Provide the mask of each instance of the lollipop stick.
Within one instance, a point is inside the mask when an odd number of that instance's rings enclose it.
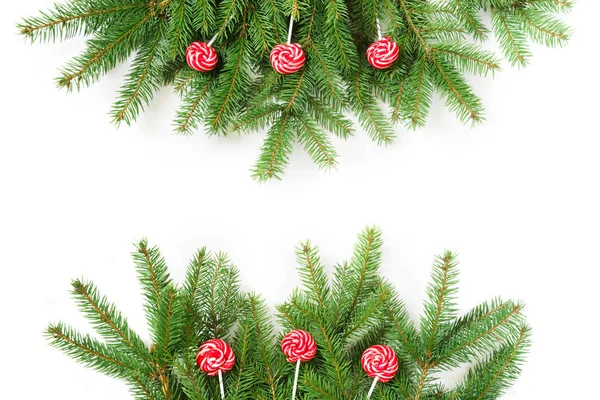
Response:
[[[293,13],[290,17],[289,28],[288,35],[288,39],[287,44],[291,44],[292,33],[294,20],[293,15]]]
[[[210,47],[214,42],[217,38],[218,36],[218,32],[217,35],[216,33],[210,41],[209,41],[207,45]]]
[[[301,360],[298,360],[296,366],[294,382],[293,389],[292,400],[294,400],[296,395],[298,378],[299,376],[299,372]]]
[[[218,374],[219,381],[221,396],[222,400],[226,399],[225,398],[225,394],[223,381],[221,369],[220,371],[219,369]]]
[[[378,379],[376,376],[371,386],[367,396],[367,399],[370,399],[373,393],[375,388],[378,381]]]
[[[380,23],[378,18],[376,21],[377,29],[378,39],[381,40],[382,38],[381,24]]]

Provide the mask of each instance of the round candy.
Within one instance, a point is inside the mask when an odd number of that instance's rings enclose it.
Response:
[[[283,338],[281,346],[282,350],[286,356],[288,362],[295,362],[299,361],[304,362],[311,360],[316,354],[316,345],[314,339],[309,333],[302,330],[295,330],[290,332]]]
[[[211,339],[200,346],[196,361],[197,366],[210,376],[214,376],[218,375],[219,371],[224,372],[231,370],[233,368],[235,361],[235,354],[229,345],[222,340],[218,339]]]
[[[186,59],[189,66],[195,70],[202,72],[207,72],[215,68],[218,60],[217,54],[214,48],[203,42],[194,42],[186,49]]]
[[[291,44],[279,44],[272,49],[270,56],[271,63],[274,69],[281,74],[291,74],[300,70],[304,64],[306,58],[301,46],[295,42]]]
[[[393,349],[383,345],[375,345],[370,347],[363,353],[361,361],[363,368],[369,377],[373,378],[377,378],[379,382],[385,383],[391,380],[398,370],[398,359]]]
[[[385,69],[392,65],[394,61],[396,61],[399,55],[399,48],[397,44],[390,39],[391,38],[386,36],[378,41],[371,44],[368,48],[366,53],[368,61],[374,68],[381,69]]]

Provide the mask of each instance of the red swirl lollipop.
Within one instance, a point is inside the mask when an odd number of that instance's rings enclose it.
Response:
[[[381,69],[385,69],[391,66],[397,59],[399,55],[399,46],[387,36],[385,36],[369,46],[366,53],[368,61],[374,68]]]
[[[300,363],[309,361],[315,357],[317,349],[314,339],[308,332],[301,330],[294,330],[290,332],[283,338],[281,346],[283,352],[286,356],[288,362],[296,362],[296,367],[293,387],[292,400],[295,399],[297,388],[297,384],[299,373]]]
[[[214,376],[218,375],[222,400],[225,396],[222,375],[222,373],[231,370],[235,363],[235,354],[229,345],[221,339],[211,339],[200,346],[196,359],[197,366],[209,376]]]
[[[287,44],[279,44],[273,48],[270,54],[270,60],[274,69],[281,74],[292,74],[300,70],[304,65],[306,58],[301,46],[297,43],[289,43]]]
[[[368,398],[370,398],[378,381],[385,383],[390,381],[394,377],[398,370],[398,359],[393,349],[383,345],[375,345],[368,348],[363,354],[361,359],[362,367],[370,378],[375,378],[368,395]]]
[[[281,346],[282,350],[286,356],[288,362],[296,362],[300,361],[303,362],[310,361],[316,354],[316,345],[314,339],[308,332],[301,330],[295,330],[290,332],[283,338]]]
[[[218,61],[218,57],[216,51],[209,44],[201,42],[194,42],[186,49],[186,59],[189,66],[195,70],[202,72],[207,72],[215,68]]]
[[[219,371],[226,372],[233,368],[235,361],[235,355],[229,345],[221,339],[211,339],[200,346],[196,359],[197,364],[207,375],[212,376],[218,375]]]

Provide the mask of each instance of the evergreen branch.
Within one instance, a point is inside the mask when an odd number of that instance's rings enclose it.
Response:
[[[432,48],[432,54],[442,54],[447,56],[456,66],[461,68],[461,70],[472,74],[476,74],[485,76],[489,72],[500,71],[500,67],[499,62],[492,53],[475,46],[459,43],[449,43],[447,44],[438,44]]]
[[[63,74],[62,78],[58,79],[58,85],[70,89],[72,81],[77,79],[77,83],[81,82],[90,70],[105,57],[128,40],[153,17],[153,12],[149,12],[146,16],[135,23],[127,30],[115,39],[110,41],[105,47],[97,48],[91,43],[90,48],[86,54],[79,59],[81,63],[77,68],[73,64],[74,69],[66,69]],[[111,60],[105,69],[107,70],[113,67],[115,62]],[[99,67],[102,72],[103,68],[101,64]]]
[[[314,398],[324,399],[339,400],[338,395],[334,393],[330,393],[330,392],[323,389],[323,386],[326,386],[326,383],[321,380],[317,381],[318,377],[316,376],[313,377],[306,374],[304,378],[303,384],[309,388],[309,389],[315,393]]]
[[[51,340],[51,345],[61,350],[74,359],[88,367],[93,368],[108,375],[120,378],[124,377],[129,372],[130,368],[125,359],[109,348],[88,336],[82,336],[72,329],[59,323],[59,324],[49,326],[46,332],[47,337]]]
[[[459,17],[465,20],[465,26],[475,39],[480,40],[485,40],[488,32],[485,26],[478,17],[477,12],[479,11],[480,5],[479,0],[453,0],[456,4],[456,11]]]
[[[412,13],[413,11],[408,8],[405,0],[398,0],[409,28],[409,32],[413,33],[416,37],[427,54],[428,50],[429,52],[429,47],[422,35],[421,35],[419,27],[416,24],[413,18]]]
[[[417,333],[403,302],[398,299],[396,295],[392,293],[384,304],[383,312],[391,324],[392,330],[390,336],[395,339],[397,334],[400,338],[400,347],[406,350],[414,360],[418,363],[422,360],[417,349]],[[382,284],[380,281],[379,285],[380,291],[382,287]]]
[[[140,338],[132,331],[129,328],[126,321],[116,309],[114,305],[108,303],[107,298],[99,296],[97,290],[92,283],[84,283],[79,280],[72,281],[73,292],[78,302],[78,304],[87,317],[92,320],[98,332],[113,343],[117,343],[122,342],[128,348],[145,360],[149,355],[146,347]]]
[[[400,106],[402,119],[408,121],[412,128],[424,125],[429,111],[433,90],[432,73],[427,60],[424,56],[416,62],[410,69],[403,86],[404,96],[400,98]]]
[[[446,105],[451,109],[455,111],[463,123],[470,119],[473,123],[478,122],[482,119],[483,107],[479,99],[471,92],[470,88],[454,68],[440,61],[432,53],[431,60],[435,67],[438,75],[440,79],[437,85],[447,97]]]
[[[243,71],[244,64],[249,61],[244,58],[249,56],[246,50],[247,40],[247,27],[244,15],[244,20],[241,25],[239,35],[239,41],[231,49],[231,57],[233,57],[233,64],[226,62],[224,71],[219,75],[220,83],[225,80],[229,81],[224,90],[218,89],[217,91],[218,95],[214,98],[212,103],[219,106],[217,111],[209,117],[209,123],[211,131],[215,132],[220,130],[223,131],[228,127],[228,120],[234,117],[237,109],[236,104],[238,100],[242,95],[241,89],[245,84],[249,84],[248,79]]]
[[[381,113],[380,109],[376,104],[370,93],[366,92],[362,82],[359,70],[355,75],[354,84],[354,89],[352,93],[352,106],[355,112],[361,119],[362,125],[367,131],[372,140],[379,144],[389,144],[393,142],[395,135],[393,131]]]
[[[495,383],[499,380],[502,375],[516,358],[524,345],[526,340],[529,333],[529,327],[525,327],[520,330],[519,336],[516,342],[512,347],[512,351],[506,361],[502,365],[500,369],[496,373],[493,378],[479,395],[476,400],[480,400],[484,398],[488,391],[489,392],[493,385]]]
[[[398,373],[389,384],[377,386],[374,399],[430,400],[487,399],[498,398],[518,377],[530,340],[530,329],[525,324],[520,303],[495,299],[477,306],[460,318],[456,318],[455,292],[458,274],[455,256],[448,252],[437,258],[433,266],[420,332],[414,326],[403,303],[397,298],[391,285],[379,276],[381,238],[379,230],[368,227],[359,237],[351,261],[337,266],[330,286],[316,248],[305,242],[296,250],[303,290],[295,290],[287,302],[277,307],[284,329],[303,329],[313,335],[318,348],[315,360],[303,364],[297,394],[298,399],[325,399],[346,400],[364,398],[368,380],[361,368],[360,358],[364,350],[371,345],[385,343],[394,349],[398,358]],[[137,352],[139,339],[112,305],[99,295],[93,285],[75,281],[73,285],[80,306],[107,343],[103,344],[60,324],[49,326],[47,333],[51,344],[85,365],[128,382],[133,398],[157,400],[201,400],[219,397],[218,381],[207,376],[196,367],[197,346],[209,338],[220,337],[231,343],[236,359],[235,367],[225,377],[226,398],[277,400],[289,397],[294,369],[286,360],[278,345],[267,306],[256,294],[246,296],[239,294],[238,273],[223,253],[214,257],[205,249],[199,250],[189,264],[183,284],[179,287],[172,283],[158,249],[148,247],[144,239],[136,247],[134,258],[146,300],[145,305],[153,341],[148,360],[145,345]],[[464,380],[451,389],[444,387],[436,373],[463,363],[474,363]]]
[[[529,51],[527,47],[526,40],[524,33],[519,30],[519,24],[512,19],[507,11],[494,7],[492,10],[492,26],[506,57],[510,61],[513,66],[517,64],[520,66],[525,66],[529,55]]]
[[[281,114],[282,108],[279,104],[269,104],[268,105],[254,108],[244,115],[241,120],[237,121],[233,127],[232,132],[243,130],[255,130],[262,129],[266,126],[272,124],[274,119],[278,118]]]
[[[456,274],[454,271],[456,264],[455,256],[450,252],[445,252],[443,256],[437,259],[432,274],[433,281],[428,290],[430,301],[426,306],[425,312],[426,316],[422,321],[422,329],[426,345],[425,349],[427,360],[431,360],[432,353],[438,330],[441,324],[447,322],[455,310],[454,305],[452,304],[454,292],[457,290],[452,287],[456,284]]]
[[[292,150],[291,141],[293,136],[291,130],[290,113],[284,113],[279,121],[273,124],[267,133],[267,137],[261,150],[261,154],[253,171],[253,177],[261,182],[273,178],[280,179],[284,167],[288,162],[288,157]]]
[[[338,115],[338,111],[326,106],[320,101],[313,98],[309,98],[307,103],[308,111],[311,113],[312,117],[316,119],[321,126],[340,138],[345,139],[353,135],[353,133],[350,121]]]
[[[268,348],[268,333],[264,332],[260,323],[260,321],[264,319],[264,306],[258,303],[257,297],[251,296],[249,300],[250,306],[250,315],[253,320],[255,333],[261,362],[265,369],[266,375],[265,379],[269,389],[270,397],[273,400],[277,400],[277,393],[275,385],[275,377],[271,368],[271,363],[269,355],[270,352]]]
[[[550,15],[545,14],[541,14],[528,9],[518,8],[517,11],[520,15],[523,21],[524,28],[528,33],[530,38],[536,42],[551,47],[563,46],[569,38],[570,34],[569,29],[562,21],[555,19]]]
[[[88,34],[91,30],[100,26],[105,23],[113,16],[121,13],[125,14],[129,11],[136,11],[148,7],[147,2],[143,2],[127,4],[117,4],[102,8],[82,6],[75,2],[65,5],[59,4],[55,5],[55,10],[46,13],[42,13],[41,17],[24,19],[18,26],[21,34],[26,36],[33,41],[39,40],[44,41],[55,41],[57,38],[61,40],[69,38],[81,33]]]
[[[176,124],[176,131],[180,133],[187,134],[192,132],[192,130],[198,128],[198,124],[201,117],[201,105],[203,101],[213,88],[213,85],[217,79],[217,75],[209,76],[207,80],[205,74],[194,73],[191,77],[180,84],[180,86],[190,84],[194,86],[185,97],[184,102],[177,113]]]
[[[162,29],[157,32],[153,41],[142,46],[134,61],[126,83],[120,92],[119,98],[113,107],[114,122],[118,124],[123,121],[129,123],[137,117],[144,104],[148,105],[153,97],[153,93],[159,89],[161,84],[160,77],[161,79],[160,70],[162,66],[160,60],[157,60],[159,48],[163,33]]]
[[[296,255],[297,261],[300,266],[299,271],[300,276],[305,287],[305,293],[309,298],[316,302],[321,310],[325,310],[325,305],[328,300],[329,294],[329,290],[327,286],[327,278],[318,253],[318,248],[312,246],[309,240],[299,246],[296,250]]]
[[[469,320],[482,311],[479,308],[470,313],[461,321],[457,322],[458,326],[462,325],[459,331],[452,330],[451,333],[459,340],[450,340],[451,345],[443,344],[437,352],[441,355],[435,359],[435,365],[450,364],[455,366],[459,362],[469,362],[478,355],[477,350],[484,352],[493,346],[492,342],[497,342],[499,337],[504,335],[495,335],[504,330],[510,330],[517,324],[521,322],[520,315],[522,308],[520,304],[502,303],[474,319],[471,323]],[[460,330],[469,330],[461,335]],[[465,336],[465,341],[461,341],[461,336]],[[477,345],[481,342],[485,342],[480,345]]]
[[[375,326],[375,319],[378,319],[381,308],[388,298],[390,294],[387,289],[383,289],[378,293],[376,293],[371,301],[367,301],[361,310],[357,311],[354,319],[350,321],[344,332],[345,339],[352,338],[366,326],[367,328]]]
[[[245,383],[244,382],[246,368],[249,361],[248,362],[250,347],[250,332],[251,328],[250,323],[246,322],[241,324],[241,333],[237,333],[236,342],[239,347],[235,352],[238,363],[238,368],[236,380],[232,390],[231,398],[236,399],[241,397],[244,390]]]
[[[170,16],[168,34],[169,48],[168,53],[171,59],[175,60],[177,56],[185,53],[185,50],[191,41],[192,37],[192,30],[193,28],[191,22],[187,20],[186,10],[187,0],[175,0],[171,7],[171,12]]]
[[[337,154],[326,136],[320,132],[315,121],[308,115],[297,114],[295,118],[299,123],[299,128],[297,134],[298,139],[303,145],[305,150],[313,160],[320,168],[325,169],[334,168],[337,164]]]

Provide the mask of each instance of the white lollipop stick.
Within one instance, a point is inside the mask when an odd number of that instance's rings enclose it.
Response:
[[[382,38],[382,34],[381,27],[378,17],[376,20],[377,29],[378,39],[381,40]]]
[[[289,28],[288,35],[288,39],[287,44],[291,44],[292,33],[293,29],[293,24],[294,22],[293,13],[290,17]]]
[[[214,42],[217,38],[218,36],[218,32],[217,35],[216,33],[210,41],[209,41],[207,45],[210,47]]]
[[[373,382],[368,393],[367,398],[368,399],[370,399],[373,393],[379,378],[375,377]]]
[[[225,398],[225,394],[223,381],[222,374],[221,370],[218,370],[218,375],[220,387],[221,397],[224,400]]]
[[[296,365],[295,375],[293,388],[292,399],[293,400],[295,400],[295,398],[297,390],[297,384],[299,375],[299,371],[301,362],[300,359],[298,359]]]

